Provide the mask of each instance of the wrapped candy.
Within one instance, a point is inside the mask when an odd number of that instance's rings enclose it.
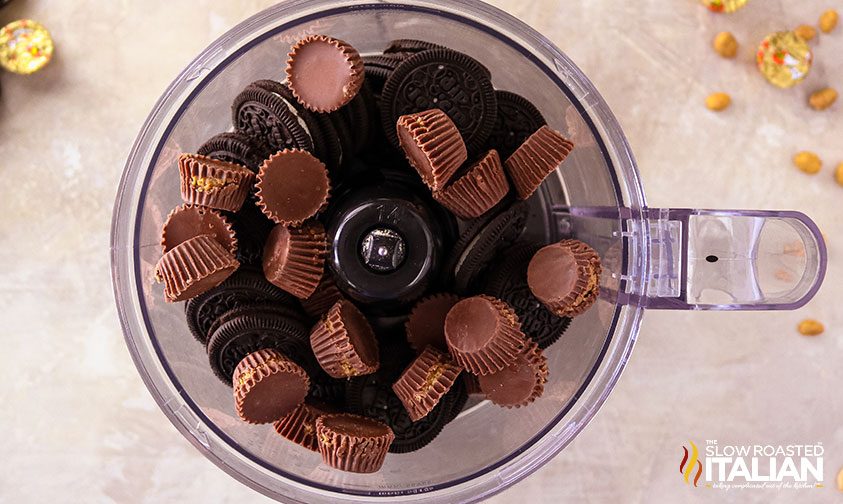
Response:
[[[52,57],[54,49],[53,41],[48,30],[35,21],[24,19],[12,22],[0,29],[0,65],[7,70],[20,74],[30,74],[36,72],[48,64]]]
[[[782,88],[791,88],[806,78],[812,65],[812,53],[807,43],[797,35],[792,32],[778,32],[767,36],[760,44],[757,54],[757,63],[760,71],[770,83]]]
[[[701,0],[706,7],[713,12],[723,13],[721,12],[732,13],[745,6],[749,0]]]

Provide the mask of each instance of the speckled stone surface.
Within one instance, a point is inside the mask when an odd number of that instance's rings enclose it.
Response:
[[[806,108],[807,93],[829,83],[843,89],[843,27],[815,43],[817,63],[808,81],[790,92],[772,88],[753,67],[754,45],[770,31],[815,21],[834,1],[755,0],[733,16],[708,14],[695,0],[621,2],[617,0],[495,0],[491,2],[528,23],[559,45],[591,78],[623,125],[637,157],[651,207],[799,209],[815,218],[828,237],[831,262],[826,284],[814,301],[796,313],[647,313],[633,356],[620,382],[595,420],[562,454],[522,483],[494,498],[492,502],[831,502],[839,500],[833,477],[843,464],[843,400],[840,393],[843,356],[840,209],[843,188],[833,183],[832,167],[843,160],[843,102],[821,114]],[[56,57],[48,68],[31,77],[0,74],[0,265],[1,332],[0,387],[0,502],[261,502],[267,500],[223,473],[196,451],[160,412],[138,376],[125,348],[112,298],[109,265],[109,230],[113,201],[123,164],[143,120],[164,88],[199,51],[230,27],[274,2],[270,0],[118,0],[100,1],[18,0],[0,12],[0,22],[28,16],[48,26],[56,42]],[[690,439],[743,443],[824,443],[826,488],[794,491],[745,490],[728,492],[686,487],[678,472],[683,444]],[[790,165],[791,154],[802,149],[816,150],[827,163],[816,177],[805,176]],[[721,60],[708,46],[720,30],[732,30],[742,45],[737,60]],[[704,96],[719,89],[733,94],[734,106],[720,115],[704,110]],[[827,333],[812,339],[797,335],[795,325],[808,316],[826,323]]]

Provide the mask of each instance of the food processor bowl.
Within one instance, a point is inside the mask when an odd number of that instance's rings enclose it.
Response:
[[[525,24],[499,10],[475,0],[294,0],[279,4],[243,22],[211,45],[183,71],[159,100],[140,133],[125,168],[114,210],[111,253],[115,295],[127,345],[143,380],[168,418],[193,445],[223,470],[250,487],[284,502],[403,502],[448,503],[477,501],[501,491],[536,470],[562,449],[587,425],[614,387],[631,352],[645,308],[706,309],[782,309],[799,307],[814,295],[825,272],[825,246],[815,225],[802,214],[791,212],[754,212],[648,209],[633,156],[616,119],[592,84],[559,49]],[[604,259],[601,295],[593,308],[575,320],[560,341],[546,351],[550,376],[543,396],[528,408],[504,409],[483,400],[464,411],[430,445],[410,454],[389,454],[379,474],[340,473],[321,464],[320,456],[278,437],[271,425],[253,426],[240,422],[234,410],[230,389],[212,377],[205,351],[188,332],[182,306],[164,303],[152,271],[160,256],[160,229],[170,209],[180,204],[176,161],[180,153],[195,151],[207,138],[231,128],[229,106],[239,91],[255,79],[281,79],[290,44],[308,34],[324,33],[350,42],[364,54],[381,52],[391,40],[405,38],[428,40],[469,54],[491,69],[494,87],[523,95],[542,111],[551,127],[573,139],[577,148],[529,201],[528,238],[546,243],[573,236],[592,245]]]

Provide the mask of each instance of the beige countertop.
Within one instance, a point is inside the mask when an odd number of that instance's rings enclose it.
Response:
[[[828,238],[831,260],[826,283],[814,301],[798,312],[764,313],[648,312],[626,373],[600,413],[570,447],[532,477],[492,500],[499,502],[704,502],[831,502],[841,499],[833,479],[843,463],[843,401],[839,392],[843,376],[843,314],[836,308],[843,293],[840,226],[843,188],[833,182],[832,167],[843,160],[841,104],[821,114],[806,108],[806,93],[828,83],[843,89],[843,27],[816,43],[817,65],[805,84],[786,92],[767,85],[753,67],[754,46],[768,32],[815,21],[821,11],[833,5],[843,10],[838,0],[757,0],[733,16],[710,15],[693,0],[622,2],[618,0],[493,0],[495,4],[546,34],[585,71],[615,111],[636,153],[651,207],[798,209],[814,217]],[[3,350],[0,354],[0,452],[0,502],[255,502],[264,499],[217,469],[182,438],[158,409],[137,374],[124,345],[112,298],[109,264],[109,225],[117,184],[130,146],[153,103],[178,72],[206,45],[242,19],[272,4],[273,0],[76,0],[18,0],[0,12],[0,22],[30,16],[52,29],[58,57],[46,70],[29,78],[0,74],[0,274],[0,302]],[[824,443],[826,488],[795,491],[746,490],[723,492],[686,486],[677,472],[683,446],[689,439],[771,444]],[[728,28],[743,43],[737,60],[721,60],[708,48],[712,36]],[[815,150],[827,161],[823,172],[813,178],[791,167],[790,155],[801,149]],[[731,92],[735,105],[716,115],[702,107],[705,96],[716,89]],[[797,335],[795,325],[808,316],[826,323],[827,333],[813,339]]]

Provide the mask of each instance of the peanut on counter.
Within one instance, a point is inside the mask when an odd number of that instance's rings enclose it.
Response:
[[[835,173],[835,179],[838,184],[842,186],[843,186],[843,162],[841,162],[841,163],[837,165]]]
[[[823,324],[818,321],[811,319],[806,319],[799,323],[797,327],[799,333],[805,336],[816,336],[821,334],[824,332],[824,328]]]
[[[798,27],[793,32],[806,41],[811,41],[816,37],[817,33],[815,28],[809,25],[802,25]]]
[[[833,105],[838,98],[838,94],[836,90],[832,88],[824,88],[811,94],[809,98],[809,105],[815,110],[821,111],[826,109]]]
[[[834,30],[838,23],[839,16],[836,10],[832,9],[829,9],[820,16],[819,23],[820,30],[825,33],[829,33]]]
[[[721,92],[717,92],[710,95],[706,98],[705,103],[707,108],[713,111],[720,111],[724,110],[729,107],[731,103],[731,99],[729,95]]]
[[[737,53],[739,45],[733,34],[729,32],[722,32],[717,34],[713,41],[713,48],[719,55],[725,58],[734,58]]]
[[[807,151],[802,151],[793,156],[793,162],[795,166],[805,173],[810,174],[816,174],[822,169],[822,161],[815,153]]]

